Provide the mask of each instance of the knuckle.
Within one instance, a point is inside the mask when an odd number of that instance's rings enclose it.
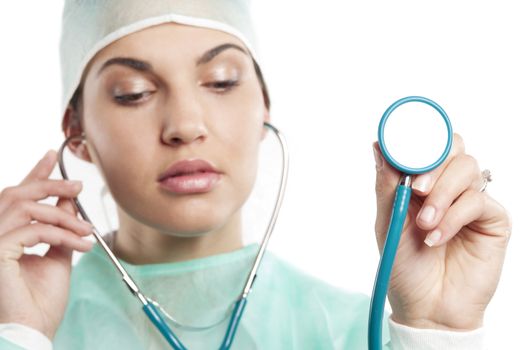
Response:
[[[466,166],[470,171],[472,173],[478,175],[476,176],[480,176],[480,171],[478,161],[474,156],[466,154],[464,156],[466,164]]]
[[[469,154],[462,154],[460,157],[465,164],[466,162],[466,166],[468,166],[472,168],[476,165],[478,164],[478,162],[475,157]]]
[[[67,188],[68,187],[65,187],[63,182],[61,182],[53,180],[41,180],[40,183],[39,190],[42,197],[47,197],[62,193],[63,191],[64,193]]]
[[[49,181],[41,181],[41,189],[47,194],[53,191],[57,188],[57,186],[54,182],[47,180]]]
[[[12,214],[15,215],[23,220],[28,222],[28,223],[32,220],[33,216],[32,211],[33,213],[34,204],[33,202],[26,200],[18,200],[11,205],[10,209]]]
[[[57,225],[59,225],[63,227],[70,226],[68,227],[73,227],[71,223],[73,222],[74,218],[68,213],[59,210],[56,217],[56,221]]]
[[[460,218],[459,214],[454,213],[456,214],[450,214],[447,219],[448,220],[443,220],[440,224],[440,230],[445,236],[449,236],[453,233],[457,231],[457,227],[456,223],[458,222]]]
[[[78,220],[74,215],[69,212],[60,209],[60,208],[55,207],[51,207],[49,208],[53,211],[54,219],[57,225],[64,226],[70,224],[71,227],[71,223]]]
[[[505,210],[505,224],[506,226],[504,234],[505,234],[507,242],[508,241],[509,241],[511,237],[513,229],[512,219],[510,214],[509,211]]]
[[[377,196],[382,198],[387,197],[386,200],[390,200],[392,197],[393,199],[396,192],[396,185],[389,184],[385,179],[378,177],[375,183],[375,191],[377,195]]]
[[[46,237],[51,237],[49,236],[54,234],[55,228],[53,225],[41,223],[36,223],[31,225],[33,233],[37,235],[39,241],[41,242],[46,240]]]
[[[485,206],[486,206],[487,196],[486,196],[481,192],[477,190],[470,188],[465,191],[464,194],[469,202],[481,209]]]
[[[506,228],[507,231],[509,231],[508,236],[511,235],[512,227],[513,226],[511,213],[504,206],[498,202],[494,200],[493,201],[496,205],[497,215],[501,218],[503,223]],[[486,196],[489,198],[486,200],[490,200],[489,196]]]
[[[28,226],[29,230],[34,233],[37,233],[41,231],[47,229],[46,224],[41,223],[37,222],[34,223]]]
[[[453,193],[452,189],[447,187],[440,187],[436,186],[431,192],[425,200],[424,206],[432,205],[436,210],[443,210],[447,209],[448,204],[452,201]]]
[[[439,230],[441,231],[444,237],[450,237],[459,231],[463,217],[462,219],[462,213],[455,210],[448,210],[440,221],[438,225]]]
[[[484,210],[482,209],[487,208],[490,206],[490,201],[492,201],[494,200],[485,193],[477,190],[471,190],[476,193],[477,199],[476,197],[477,202],[480,206],[480,210]]]
[[[482,193],[474,189],[470,188],[469,188],[468,189],[467,188],[463,194],[463,196],[467,197],[470,200],[474,199],[472,198],[478,196]]]
[[[15,188],[13,187],[5,187],[0,193],[0,200],[3,201],[7,202],[9,203],[13,201],[15,196]]]
[[[66,187],[65,187],[63,182],[58,182],[54,180],[44,180],[46,181],[42,181],[42,194],[47,196],[56,195],[57,193],[66,192],[64,191],[68,188]]]
[[[503,209],[505,213],[505,220],[509,233],[509,235],[511,235],[513,224],[513,222],[511,214],[509,211],[503,208]]]
[[[498,222],[498,226],[501,227],[501,232],[499,232],[505,239],[507,245],[511,237],[513,225],[512,221],[512,217],[510,211],[508,210],[500,203],[487,194],[484,195],[486,205],[490,207],[493,212],[494,219]]]
[[[7,265],[12,263],[12,258],[7,250],[2,247],[2,243],[0,240],[0,266],[7,266]]]
[[[20,200],[15,203],[16,208],[20,211],[24,213],[28,213],[32,210],[33,206],[33,203],[30,201],[24,200]]]

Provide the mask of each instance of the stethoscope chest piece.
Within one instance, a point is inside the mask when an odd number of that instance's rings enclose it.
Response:
[[[379,146],[384,157],[391,166],[401,172],[400,180],[395,192],[390,222],[376,277],[372,295],[369,317],[368,338],[368,346],[370,350],[382,350],[382,327],[385,303],[391,274],[397,250],[407,213],[412,192],[411,187],[412,175],[422,174],[431,171],[441,165],[446,159],[452,147],[453,133],[450,121],[445,111],[435,102],[427,98],[418,96],[409,96],[396,101],[385,111],[380,121],[378,131],[378,138]]]

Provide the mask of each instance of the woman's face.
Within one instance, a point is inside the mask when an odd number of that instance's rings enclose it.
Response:
[[[259,142],[264,135],[263,122],[268,119],[268,112],[251,58],[240,40],[224,32],[176,24],[163,24],[128,35],[101,50],[91,62],[84,80],[82,102],[83,128],[87,136],[89,154],[103,174],[110,190],[121,209],[134,219],[151,227],[180,236],[195,236],[223,227],[238,213],[253,187],[257,168]],[[177,162],[180,166],[176,173],[162,179],[168,169]],[[202,160],[210,164],[213,169],[208,169],[195,160]]]

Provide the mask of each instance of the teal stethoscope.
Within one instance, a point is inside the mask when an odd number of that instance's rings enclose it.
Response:
[[[452,128],[446,113],[438,104],[424,97],[410,96],[397,101],[388,108],[381,119],[378,134],[380,147],[385,158],[394,167],[403,173],[397,189],[393,207],[391,220],[377,274],[371,302],[369,321],[369,350],[380,350],[382,346],[382,322],[387,291],[391,272],[402,229],[411,195],[411,175],[424,173],[438,167],[446,158],[450,150],[452,142]],[[394,110],[409,102],[416,102],[423,103],[435,109],[444,120],[447,130],[447,142],[445,148],[438,159],[426,166],[410,167],[403,165],[398,159],[397,155],[389,153],[384,130],[389,118]],[[229,349],[232,344],[262,259],[265,252],[279,212],[283,198],[287,180],[288,170],[288,154],[285,140],[280,131],[269,123],[265,123],[265,127],[274,132],[278,139],[282,150],[282,167],[280,187],[272,215],[265,234],[242,292],[234,304],[227,330],[219,349]],[[160,312],[177,324],[173,318],[160,307],[158,303],[144,295],[113,253],[96,228],[94,226],[93,234],[121,275],[123,281],[133,295],[139,299],[147,316],[173,349],[182,350],[186,349],[168,325]],[[65,148],[73,139],[82,140],[83,136],[73,136],[66,139],[61,146],[58,153],[59,168],[63,178],[68,179],[67,173],[64,165],[63,154]],[[92,223],[79,201],[76,197],[74,202],[83,219]],[[213,327],[217,324],[202,329]]]
[[[278,139],[281,147],[282,155],[282,165],[281,180],[275,205],[265,234],[263,238],[256,256],[251,270],[247,278],[242,292],[237,300],[233,305],[229,323],[224,337],[219,349],[222,350],[230,349],[232,344],[247,302],[248,296],[252,288],[257,272],[266,249],[276,221],[280,209],[284,194],[288,175],[288,155],[286,143],[284,137],[280,131],[272,125],[268,123],[264,123],[265,127],[274,132]],[[183,326],[179,324],[155,301],[144,295],[131,277],[127,272],[111,250],[97,229],[94,226],[93,233],[96,239],[108,256],[121,275],[123,281],[134,296],[138,298],[142,305],[143,310],[146,314],[152,323],[159,331],[173,349],[180,350],[185,350],[186,348],[171,329],[168,325],[159,311],[158,308],[178,327],[193,330],[201,330],[213,327],[226,320],[226,318],[208,327],[195,327]],[[66,147],[72,140],[82,141],[85,136],[71,136],[64,141],[59,150],[58,155],[59,166],[62,177],[67,181],[68,177],[64,164],[63,154]],[[83,219],[93,224],[77,198],[76,197],[73,201]]]
[[[393,204],[390,222],[385,243],[378,268],[370,306],[368,336],[368,344],[369,350],[380,350],[382,346],[382,324],[385,302],[392,269],[411,197],[411,175],[421,174],[432,170],[439,166],[447,157],[452,145],[452,127],[446,112],[436,103],[428,98],[417,96],[409,96],[394,102],[384,113],[381,119],[378,130],[378,139],[381,152],[389,164],[402,173],[396,192]],[[398,108],[412,102],[423,104],[432,107],[435,116],[439,115],[444,123],[436,124],[430,131],[431,135],[441,131],[444,136],[447,132],[447,141],[444,148],[440,148],[428,161],[427,165],[409,166],[402,161],[403,157],[388,150],[392,148],[400,148],[398,143],[404,143],[405,139],[394,142],[386,140],[386,126],[390,121],[394,111]],[[412,125],[404,125],[405,129]]]

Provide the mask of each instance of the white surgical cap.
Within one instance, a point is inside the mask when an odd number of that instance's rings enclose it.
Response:
[[[256,60],[256,55],[254,46],[255,40],[249,13],[249,0],[106,0],[65,0],[63,16],[60,50],[63,89],[62,96],[62,113],[66,110],[70,100],[80,82],[84,70],[89,61],[104,47],[122,37],[145,28],[163,23],[173,22],[224,31],[235,36],[241,40]]]

